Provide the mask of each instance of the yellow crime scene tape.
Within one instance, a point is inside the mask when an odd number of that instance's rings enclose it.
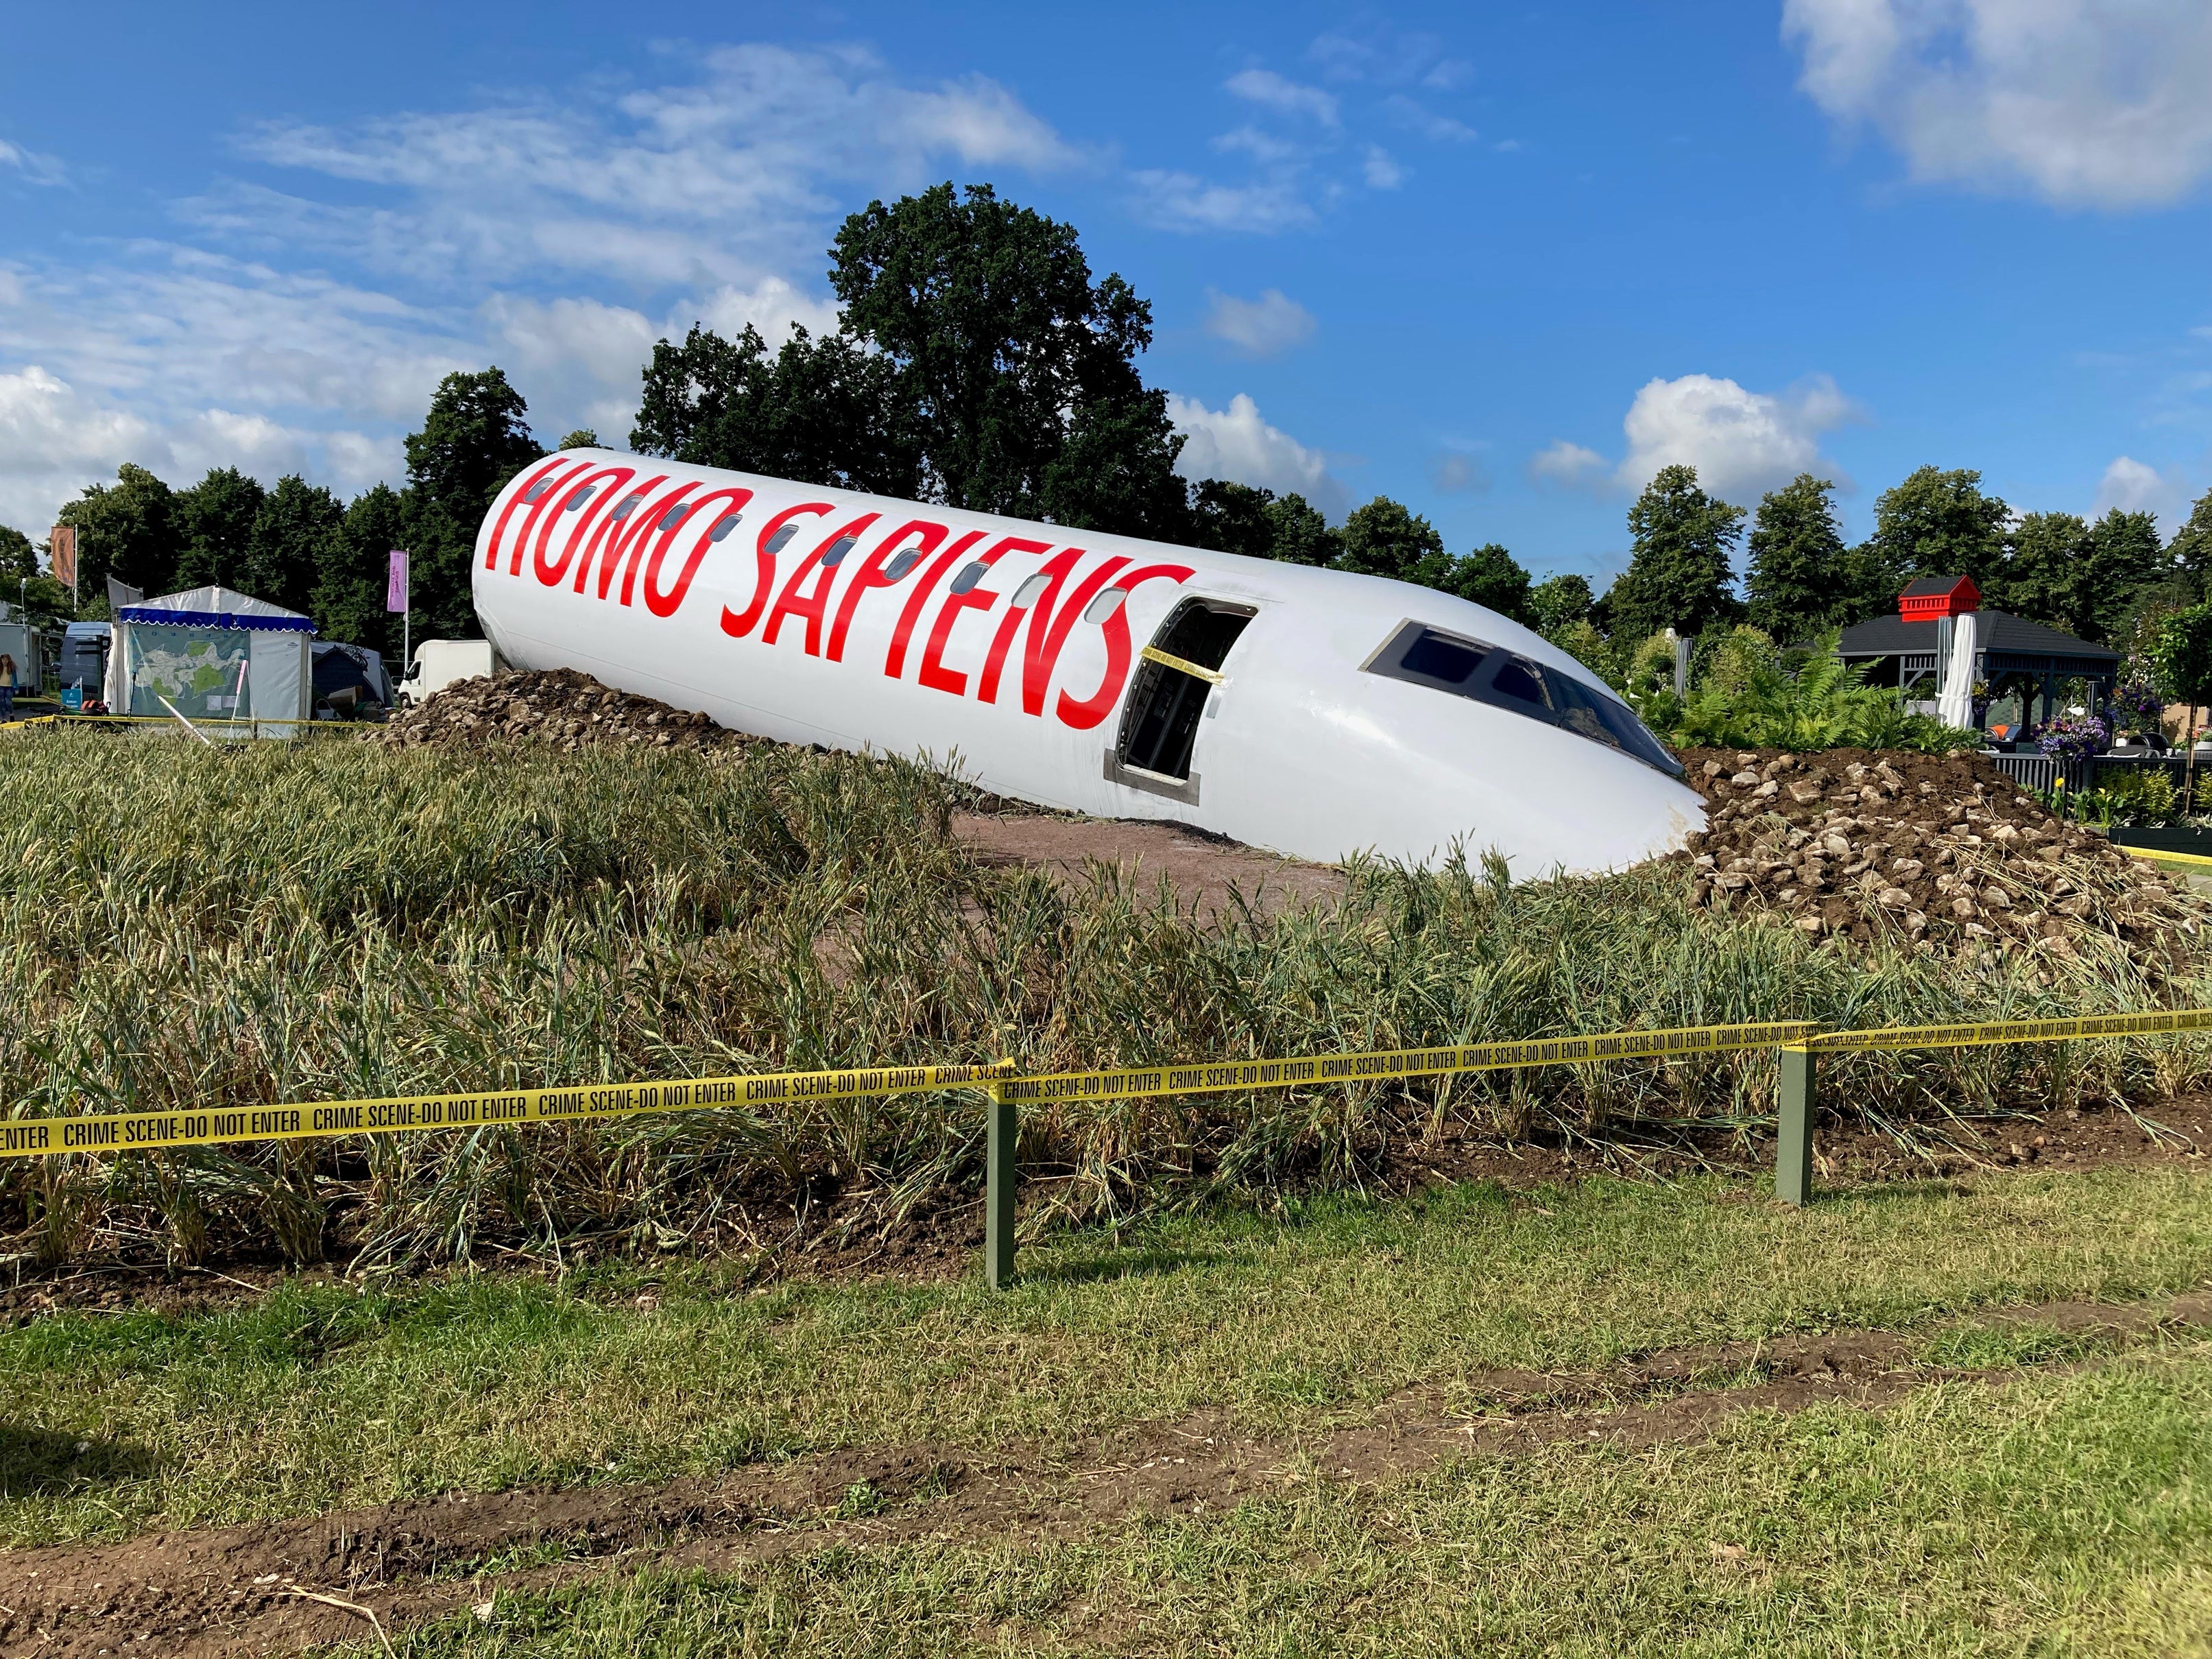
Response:
[[[1143,659],[1160,665],[1216,685],[1225,683],[1226,677],[1224,673],[1170,653],[1149,644],[1141,648],[1139,655]]]
[[[1816,1053],[1965,1047],[2145,1035],[2212,1028],[2212,1009],[2203,1008],[2099,1016],[1820,1032],[1794,1044]]]
[[[997,1085],[1001,1098],[1019,1103],[1119,1098],[1349,1082],[1618,1060],[1675,1057],[1775,1046],[1801,1039],[1818,1028],[1803,1021],[1646,1030],[1416,1048],[1008,1077]]]
[[[56,1152],[155,1150],[246,1140],[288,1140],[424,1131],[465,1132],[484,1127],[536,1122],[595,1121],[646,1114],[696,1110],[763,1103],[860,1098],[988,1084],[1013,1071],[1008,1062],[994,1066],[952,1065],[864,1068],[485,1092],[369,1098],[295,1104],[7,1120],[0,1122],[0,1157],[31,1157]]]
[[[866,1098],[961,1088],[985,1088],[1007,1105],[1344,1084],[1444,1074],[1648,1059],[1675,1059],[1775,1047],[1815,1053],[1957,1047],[2145,1035],[2212,1029],[2212,1008],[2092,1017],[1822,1032],[1814,1022],[1773,1022],[1637,1030],[1471,1044],[1024,1075],[1012,1063],[884,1066],[291,1103],[0,1120],[0,1158],[160,1150],[240,1141],[289,1140],[406,1133],[456,1133],[537,1122],[582,1121],[763,1103]]]

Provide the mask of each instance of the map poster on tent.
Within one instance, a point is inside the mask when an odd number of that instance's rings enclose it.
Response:
[[[250,688],[243,684],[251,637],[244,629],[133,624],[125,631],[131,715],[166,716],[163,697],[188,720],[250,718]]]

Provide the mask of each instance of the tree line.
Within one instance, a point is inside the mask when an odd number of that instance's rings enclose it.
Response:
[[[842,309],[836,331],[795,330],[775,349],[749,325],[731,339],[700,325],[653,349],[629,447],[644,454],[1411,581],[1470,599],[1532,626],[1617,679],[1626,659],[1656,631],[1705,634],[1745,620],[1786,641],[1893,609],[1899,589],[1918,574],[1971,574],[1989,604],[2103,641],[2122,640],[2146,611],[2201,601],[2212,556],[2212,493],[2169,544],[2146,513],[2015,514],[1971,471],[1923,467],[1878,498],[1874,535],[1855,548],[1843,538],[1831,482],[1804,474],[1746,511],[1710,495],[1686,465],[1662,468],[1628,510],[1629,566],[1601,595],[1575,573],[1538,579],[1494,542],[1455,554],[1425,517],[1379,495],[1334,526],[1303,497],[1218,479],[1186,483],[1164,391],[1146,386],[1136,363],[1152,339],[1152,307],[1117,274],[1095,279],[1073,228],[975,187],[945,184],[853,214],[835,237],[827,277]],[[376,485],[349,502],[294,475],[269,488],[232,467],[179,489],[133,464],[64,507],[59,520],[77,528],[82,615],[103,615],[106,575],[151,593],[217,582],[311,615],[323,634],[398,654],[401,620],[384,610],[389,550],[410,550],[414,637],[474,635],[469,570],[477,526],[501,486],[541,454],[520,393],[495,367],[446,376],[405,447],[405,483]],[[0,528],[0,571],[33,580],[33,610],[66,615],[68,593],[40,573],[37,550],[21,532]],[[562,447],[598,441],[578,431]]]

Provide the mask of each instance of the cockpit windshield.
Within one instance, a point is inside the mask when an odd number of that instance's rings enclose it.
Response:
[[[1449,692],[1543,721],[1619,750],[1671,775],[1680,776],[1683,768],[1626,705],[1568,674],[1510,651],[1417,623],[1405,623],[1366,665],[1368,672]]]

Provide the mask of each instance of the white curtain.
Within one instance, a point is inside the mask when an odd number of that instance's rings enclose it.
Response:
[[[1939,700],[1938,718],[1948,726],[1971,729],[1976,726],[1972,704],[1983,613],[1971,612],[1954,619],[1951,632],[1950,661],[1943,666],[1942,687]]]

